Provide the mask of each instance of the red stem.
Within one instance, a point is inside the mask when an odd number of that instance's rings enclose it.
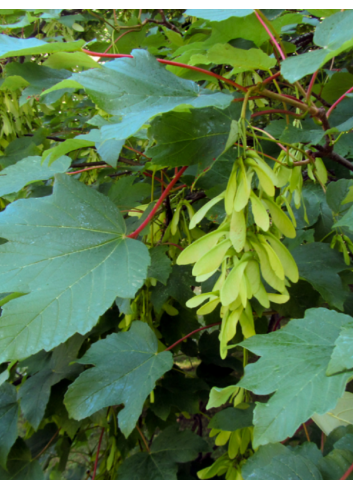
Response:
[[[282,50],[277,41],[261,17],[255,9],[255,14],[257,18],[264,28],[270,37],[273,43],[277,49],[282,59],[283,60],[287,59],[286,58]]]
[[[151,160],[151,158],[150,158],[146,155],[144,153],[140,152],[137,150],[133,148],[127,146],[123,146],[127,149],[136,153],[137,154],[146,158],[149,160]]]
[[[94,471],[93,473],[92,480],[95,480],[98,463],[100,450],[102,442],[105,429],[104,427],[101,432],[101,433],[98,444],[96,456],[94,467]]]
[[[96,169],[100,169],[109,168],[111,167],[107,165],[101,165],[99,166],[95,166],[87,168],[73,172],[68,172],[65,174],[72,175],[78,174],[89,171]]]
[[[350,467],[341,478],[340,480],[346,480],[353,471],[353,463]]]
[[[134,232],[127,236],[128,238],[135,239],[139,234],[149,223],[152,219],[156,213],[160,206],[168,195],[170,191],[171,190],[188,167],[184,166],[177,174],[173,179],[168,185],[155,205],[147,218]]]
[[[348,94],[353,91],[353,87],[352,87],[344,93],[330,108],[327,112],[327,119],[335,107],[341,102],[343,101],[347,94]]]
[[[271,81],[279,77],[280,75],[281,77],[281,73],[279,72],[277,72],[277,73],[266,79],[262,81],[262,85],[270,83]]]
[[[221,322],[219,322],[206,326],[202,327],[190,333],[184,337],[179,340],[175,343],[167,348],[165,351],[169,351],[188,338],[199,332],[210,328],[221,324]]]
[[[143,175],[147,176],[145,177],[153,178],[153,175],[147,172],[143,172]],[[164,182],[161,179],[155,176],[154,175],[154,179],[162,184]]]
[[[301,116],[290,111],[289,111],[282,109],[269,109],[267,110],[258,112],[251,115],[251,118],[257,117],[263,115],[274,113],[278,113],[287,114],[297,118],[301,117]]]
[[[223,81],[233,86],[239,90],[244,92],[248,92],[246,88],[222,76],[207,70],[198,67],[176,62],[171,61],[157,58],[157,61],[163,64],[184,68],[200,72]],[[82,51],[89,55],[98,57],[117,58],[122,58],[126,57],[129,58],[133,58],[133,56],[124,54],[118,54],[98,53],[83,49]]]
[[[251,100],[262,99],[265,97],[263,96],[251,96],[250,98],[249,96],[247,100]],[[240,102],[245,100],[245,98],[243,97],[241,98],[236,98],[231,101],[233,102]]]
[[[307,94],[307,98],[306,96],[307,102],[310,99],[311,93],[317,76],[319,71],[316,71],[312,76],[308,89]]]
[[[184,248],[177,244],[168,242],[164,242],[166,243],[161,243],[161,247],[163,245],[168,245],[176,247],[182,251],[184,250]]]

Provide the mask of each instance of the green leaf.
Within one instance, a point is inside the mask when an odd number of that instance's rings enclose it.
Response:
[[[233,120],[238,119],[240,115],[240,108],[235,103],[229,108],[223,111],[216,108],[208,108],[186,112],[171,112],[155,118],[149,131],[149,137],[157,141],[156,145],[148,150],[147,155],[151,157],[153,165],[157,165],[175,167],[180,165],[180,160],[185,165],[202,164],[203,169],[212,165],[225,149]]]
[[[102,139],[124,139],[135,133],[147,120],[159,113],[167,112],[182,104],[187,104],[197,108],[215,106],[222,109],[230,105],[233,97],[229,94],[202,89],[194,82],[181,79],[169,72],[148,52],[141,50],[132,51],[133,59],[126,58],[115,60],[106,64],[102,69],[91,70],[73,75],[72,79],[80,83],[85,89],[87,93],[98,106],[110,114],[122,116],[122,121],[118,124],[108,125],[102,128]]]
[[[190,431],[178,432],[178,426],[172,425],[165,430],[156,438],[151,447],[150,453],[139,453],[125,460],[118,471],[118,480],[177,480],[177,473],[178,463],[185,463],[194,460],[200,452],[208,450],[208,444],[201,438]]]
[[[270,453],[275,453],[271,445],[264,447],[260,447],[259,451],[246,463],[242,469],[242,475],[245,480],[322,480],[321,474],[315,464],[310,460],[290,451],[286,446],[283,450],[278,448],[280,452],[286,452],[270,458],[263,453],[270,447]],[[250,467],[248,467],[250,461],[252,462]]]
[[[153,278],[166,285],[169,277],[172,271],[171,261],[170,260],[166,253],[168,250],[168,246],[159,246],[149,250],[151,258],[151,264],[148,270],[148,278]]]
[[[353,462],[353,454],[351,450],[334,449],[325,457],[319,462],[318,467],[322,475],[324,480],[340,480],[341,478],[351,466]],[[353,480],[353,476],[352,473],[346,480]]]
[[[27,378],[24,384],[22,384],[19,390],[19,399],[21,399],[21,408],[25,417],[31,424],[33,428],[37,430],[42,419],[50,396],[51,387],[65,378],[69,379],[74,378],[82,371],[82,367],[78,365],[68,365],[75,360],[84,339],[81,335],[75,335],[65,343],[54,349],[45,366],[37,373]]]
[[[211,62],[217,64],[229,64],[235,68],[235,73],[240,73],[246,71],[251,71],[257,69],[266,71],[275,66],[276,62],[275,58],[271,58],[260,49],[252,49],[246,50],[233,47],[229,44],[215,44],[208,50],[206,55],[193,55],[190,60],[191,64],[207,64]]]
[[[292,254],[298,266],[300,278],[309,282],[322,296],[332,307],[342,310],[346,298],[347,292],[338,274],[347,268],[343,260],[342,254],[336,251],[331,249],[329,244],[316,242],[300,246],[293,250]]]
[[[19,200],[10,205],[0,216],[1,236],[9,241],[0,247],[0,261],[1,291],[23,292],[28,294],[5,304],[0,322],[0,361],[25,358],[43,349],[49,350],[63,342],[77,332],[84,334],[94,326],[99,318],[111,305],[117,295],[124,298],[133,297],[144,281],[150,261],[147,248],[140,242],[125,238],[125,224],[118,210],[110,200],[67,175],[56,175],[53,195],[39,199]]]
[[[245,377],[237,384],[261,396],[276,392],[267,403],[257,403],[254,413],[254,446],[280,441],[292,436],[298,427],[315,413],[324,414],[334,408],[344,391],[346,383],[350,377],[349,373],[338,374],[331,377],[326,377],[326,371],[335,343],[340,331],[340,327],[352,321],[351,317],[334,311],[320,308],[307,310],[304,319],[290,321],[284,329],[267,335],[259,335],[246,340],[240,344],[262,358],[255,363],[247,366],[245,370]]]
[[[0,196],[6,195],[20,190],[25,186],[33,182],[43,180],[47,180],[53,177],[57,173],[63,173],[67,171],[71,163],[71,159],[65,156],[62,157],[55,161],[55,163],[48,167],[48,160],[41,164],[41,157],[37,156],[30,156],[20,161],[16,164],[8,167],[4,170],[0,172]]]
[[[268,445],[259,449],[246,463],[242,468],[242,475],[245,480],[322,480],[321,473],[313,462],[307,458],[305,458],[299,454],[295,453],[288,448],[281,445]]]
[[[288,58],[282,62],[281,72],[284,78],[293,83],[306,75],[313,73],[334,57],[353,46],[353,10],[347,10],[344,12],[339,12],[327,18],[316,28],[314,36],[314,43],[319,46],[323,47],[323,49],[309,52],[301,55]]]
[[[68,52],[79,51],[85,43],[83,39],[78,41],[70,42],[55,42],[49,43],[35,38],[23,39],[12,37],[2,34],[0,34],[0,58],[6,58],[18,56],[22,56],[61,52]]]
[[[136,320],[127,333],[112,334],[105,339],[95,343],[85,355],[80,359],[78,363],[95,365],[95,367],[84,372],[69,388],[65,398],[65,404],[71,417],[80,420],[96,412],[100,409],[113,405],[124,404],[124,408],[118,414],[119,427],[126,437],[132,432],[141,413],[145,399],[155,387],[155,382],[166,372],[172,368],[173,363],[172,354],[168,352],[157,353],[158,349],[158,344],[156,336],[147,324]]]
[[[5,383],[0,386],[0,465],[5,466],[8,453],[15,442],[17,437],[17,427],[19,407],[17,401],[17,395],[15,387],[8,383]]]
[[[350,207],[350,208],[344,216],[344,217],[335,223],[332,227],[336,228],[345,227],[343,226],[348,227],[349,231],[353,231],[353,206]]]
[[[114,183],[109,190],[108,195],[111,200],[122,210],[127,210],[132,209],[138,206],[146,198],[151,196],[151,185],[144,183],[135,183],[136,177],[132,175],[121,178]]]
[[[335,408],[326,413],[322,415],[314,414],[312,417],[313,420],[326,435],[328,435],[335,429],[340,426],[344,426],[353,425],[353,394],[349,392],[345,392],[342,398],[340,398]]]
[[[245,17],[253,12],[253,9],[188,9],[183,13],[186,15],[200,18],[212,21],[222,21],[227,19],[231,17]]]
[[[335,347],[332,354],[330,362],[327,369],[327,375],[333,375],[343,371],[348,370],[353,368],[353,321],[349,324],[345,324],[342,328],[340,334],[335,343]]]
[[[20,481],[29,480],[44,480],[44,474],[42,469],[37,460],[32,460],[32,458],[30,450],[22,438],[18,438],[8,457],[7,466],[7,473],[0,473],[0,480],[16,480]]]
[[[47,150],[43,152],[42,161],[43,163],[49,157],[49,166],[56,160],[62,156],[76,150],[92,146],[92,141],[86,140],[79,138],[81,139],[70,139],[58,144],[58,145],[53,148]]]
[[[254,405],[250,405],[247,409],[232,408],[234,407],[227,408],[215,414],[211,420],[208,426],[209,428],[214,429],[225,431],[230,431],[232,432],[242,428],[251,427],[253,424],[253,417]]]
[[[70,77],[72,72],[65,70],[58,70],[43,66],[38,65],[32,62],[27,63],[12,63],[7,66],[6,73],[9,76],[20,76],[30,84],[23,92],[20,98],[20,105],[26,103],[28,98],[34,96],[41,94],[45,90]]]
[[[63,52],[58,52],[50,56],[43,64],[44,66],[58,70],[64,69],[67,70],[71,70],[77,68],[97,68],[101,67],[92,57],[82,52],[71,53]]]
[[[340,9],[307,9],[311,14],[317,17],[323,17],[325,18],[330,16],[338,12],[340,12]]]

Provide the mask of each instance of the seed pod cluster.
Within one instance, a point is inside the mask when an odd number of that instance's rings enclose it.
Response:
[[[220,275],[211,292],[194,296],[187,303],[187,307],[199,307],[196,313],[203,315],[211,313],[220,303],[222,323],[220,335],[221,358],[225,358],[228,350],[228,343],[234,338],[239,322],[245,339],[255,334],[253,313],[250,301],[253,297],[265,308],[270,308],[270,302],[285,303],[289,298],[287,287],[292,282],[297,282],[299,278],[298,268],[291,254],[281,241],[282,236],[294,238],[296,233],[292,222],[275,199],[275,189],[278,185],[277,175],[255,151],[251,150],[236,159],[225,191],[210,201],[195,213],[190,222],[190,228],[194,228],[214,205],[223,199],[227,216],[217,229],[194,242],[179,255],[177,261],[179,265],[194,264],[192,273],[201,284],[220,270]],[[267,290],[264,283],[268,284]]]

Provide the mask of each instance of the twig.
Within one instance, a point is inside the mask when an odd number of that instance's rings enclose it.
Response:
[[[46,451],[57,436],[59,433],[61,429],[60,427],[55,434],[52,437],[46,445],[39,453],[34,459],[35,460],[40,458],[42,454]]]
[[[136,424],[136,428],[139,433],[144,444],[148,453],[150,453],[150,449],[146,440],[139,426],[137,425],[139,424]]]
[[[80,174],[82,173],[93,170],[98,169],[110,168],[110,166],[106,165],[101,165],[99,166],[95,166],[87,168],[73,172],[68,172],[65,174],[70,175]]]
[[[190,333],[173,344],[166,349],[165,351],[169,351],[185,340],[197,333],[215,326],[217,326],[221,324],[221,322],[217,322],[219,323],[214,323],[210,325],[202,327]]]
[[[131,29],[126,31],[119,36],[117,38],[114,42],[110,44],[108,48],[103,52],[106,53],[120,40],[120,39],[129,33],[134,32],[139,32],[139,30],[135,29]]]
[[[184,166],[178,173],[168,185],[147,218],[134,232],[127,236],[128,238],[135,239],[143,229],[147,226],[154,216],[162,203],[167,196],[169,195],[170,191],[171,190],[188,167]]]
[[[319,71],[316,71],[312,76],[307,92],[306,99],[308,103],[309,101],[312,90],[313,87],[317,76]]]
[[[253,118],[264,115],[268,114],[277,113],[290,115],[296,118],[301,118],[302,116],[298,114],[291,112],[287,110],[281,109],[270,109],[262,111],[255,113],[254,112],[251,116],[251,118]]]
[[[97,450],[95,461],[93,474],[92,479],[93,480],[95,480],[98,463],[100,450],[103,438],[104,432],[105,432],[105,428],[102,428],[101,434],[99,440]]]

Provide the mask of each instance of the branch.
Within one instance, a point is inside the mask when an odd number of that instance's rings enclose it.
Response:
[[[172,345],[168,347],[165,351],[169,351],[171,350],[179,344],[190,337],[199,332],[221,324],[221,322],[219,322],[206,326],[202,327],[190,333],[176,342]]]
[[[162,203],[169,194],[171,190],[185,171],[188,167],[186,166],[181,169],[173,179],[168,185],[147,218],[134,232],[127,236],[128,238],[135,239],[143,229],[147,226],[154,216]]]
[[[312,156],[317,157],[325,157],[330,159],[340,164],[345,167],[351,171],[353,171],[353,163],[334,152],[326,149],[322,146],[318,145],[315,146],[319,151],[312,153]]]

